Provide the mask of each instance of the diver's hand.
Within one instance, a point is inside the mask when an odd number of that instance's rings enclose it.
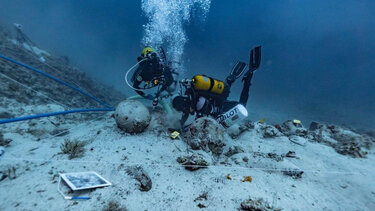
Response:
[[[145,94],[144,98],[149,100],[153,100],[155,98],[150,94],[146,95]]]

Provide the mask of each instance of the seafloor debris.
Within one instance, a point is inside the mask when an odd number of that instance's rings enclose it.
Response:
[[[69,159],[78,158],[76,157],[81,157],[84,155],[85,149],[84,147],[86,143],[75,140],[72,141],[68,139],[67,139],[61,144],[60,148],[63,154],[67,154],[69,155]]]
[[[12,180],[17,178],[16,169],[16,167],[14,166],[9,166],[7,170],[8,170],[7,173],[8,178]]]
[[[232,146],[230,147],[229,147],[228,151],[224,153],[225,156],[230,157],[235,154],[241,153],[244,152],[243,148],[239,146]]]
[[[0,158],[5,152],[5,148],[2,146],[0,146]]]
[[[16,173],[16,169],[17,170],[19,166],[15,165],[6,165],[5,167],[4,165],[2,169],[0,169],[0,182],[7,178],[10,180],[13,180],[17,178],[18,175],[19,177],[19,173]]]
[[[294,179],[297,179],[302,178],[302,174],[305,172],[299,169],[293,168],[288,168],[283,170],[282,169],[283,174],[289,176],[290,176]]]
[[[310,131],[314,131],[322,127],[323,125],[317,122],[313,121],[314,122],[311,122],[309,129]]]
[[[206,205],[205,205],[201,203],[200,202],[197,206],[202,209],[202,208],[206,208]]]
[[[112,200],[110,201],[109,201],[107,205],[101,210],[103,211],[127,211],[127,209],[119,204],[118,202]]]
[[[299,158],[295,155],[297,154],[293,151],[288,151],[285,155],[285,157],[292,158]]]
[[[6,119],[14,117],[13,116],[13,115],[8,112],[4,111],[1,111],[0,109],[0,119]]]
[[[312,137],[308,137],[308,131],[302,124],[299,120],[288,120],[283,123],[283,124],[278,126],[279,131],[284,135],[288,137],[290,141],[296,144],[303,146],[305,146],[307,142],[306,138],[310,138]]]
[[[133,177],[139,182],[139,190],[148,192],[152,187],[152,181],[151,179],[141,166],[133,166],[128,168],[127,167],[126,173],[127,171],[127,174]]]
[[[146,106],[144,106],[141,102],[134,100],[125,100],[120,103],[117,107],[114,116],[118,127],[128,133],[140,133],[144,131],[148,126],[149,125],[151,120],[151,116],[149,111]]]
[[[7,178],[8,176],[8,175],[2,172],[0,172],[0,182]]]
[[[205,192],[203,193],[195,199],[194,198],[194,202],[200,201],[201,202],[196,205],[200,208],[205,208],[208,206],[206,205],[202,202],[207,201],[208,197],[208,193],[206,192]]]
[[[245,200],[245,201],[241,203],[241,208],[242,210],[255,211],[278,211],[283,210],[279,208],[275,208],[261,198],[253,199],[249,198],[251,199]]]
[[[275,153],[267,153],[266,156],[268,158],[270,158],[278,162],[283,160],[284,155],[283,157],[283,155],[279,155]]]
[[[0,146],[8,147],[13,140],[12,139],[8,139],[4,138],[2,133],[0,131]]]
[[[232,178],[230,174],[227,174],[226,178],[229,180],[232,180]]]
[[[204,192],[194,200],[194,202],[203,200],[207,200],[208,198],[208,192]]]
[[[307,134],[308,133],[306,128],[304,128],[304,127],[300,121],[292,120],[286,120],[280,127],[280,132],[281,132],[286,136],[292,136],[292,135],[296,136],[300,136],[305,137]]]
[[[363,158],[367,156],[367,151],[372,147],[373,141],[371,137],[358,134],[350,130],[334,125],[321,124],[316,122],[312,122],[310,126],[310,133],[312,136],[312,141],[314,141],[328,145],[334,148],[336,152],[344,155],[348,155],[354,158],[358,157]]]
[[[50,131],[50,135],[55,136],[59,136],[57,137],[61,136],[64,136],[68,134],[69,134],[70,131],[66,129],[60,128],[56,128],[58,129],[54,129],[51,133]]]
[[[237,139],[243,132],[248,131],[252,129],[254,129],[254,125],[251,121],[247,120],[237,124],[236,124],[227,129],[227,132],[229,136],[233,139]]]
[[[278,162],[283,161],[284,155],[281,154],[281,155],[271,152],[269,153],[257,152],[253,152],[253,156],[255,157],[259,157],[268,158],[274,160]]]
[[[179,157],[177,158],[177,162],[184,166],[187,170],[193,171],[197,170],[201,168],[204,168],[208,166],[208,162],[205,160],[201,154],[193,154],[189,156]]]
[[[225,146],[224,139],[224,130],[221,125],[211,118],[207,117],[201,117],[203,118],[196,119],[189,128],[189,130],[184,134],[184,139],[191,148],[195,150],[201,149],[207,152],[211,151],[213,154],[220,155],[223,151],[223,147]]]
[[[306,138],[296,135],[291,135],[288,137],[291,142],[298,145],[303,146],[305,146],[307,142],[308,142]]]
[[[261,135],[262,133],[263,138],[272,138],[282,136],[282,133],[275,127],[271,125],[268,125],[264,123],[263,124],[259,123],[257,124],[258,128],[257,130]]]
[[[246,176],[240,181],[245,182],[252,182],[252,177],[250,176]]]

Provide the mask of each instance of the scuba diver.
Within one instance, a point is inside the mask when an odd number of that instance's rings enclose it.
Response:
[[[243,117],[247,117],[247,111],[245,107],[247,103],[252,79],[255,70],[259,69],[261,58],[261,45],[251,50],[250,55],[250,62],[248,70],[244,75],[242,79],[243,85],[239,101],[228,101],[227,99],[229,95],[231,86],[244,72],[247,64],[239,61],[233,68],[229,76],[227,77],[225,82],[215,79],[205,75],[195,75],[191,80],[187,79],[180,80],[180,86],[185,88],[184,94],[182,94],[182,88],[180,95],[175,97],[172,101],[172,104],[175,110],[183,113],[182,117],[180,121],[181,129],[183,129],[185,123],[189,116],[196,114],[196,118],[204,116],[211,116],[217,119],[224,127],[229,127],[232,125],[221,123],[230,116],[234,117],[233,121],[240,117],[238,115],[233,116],[234,113],[238,113]]]
[[[173,92],[173,85],[176,85],[177,81],[175,81],[172,74],[177,74],[172,69],[167,63],[164,51],[161,47],[161,56],[159,57],[156,51],[148,46],[143,49],[141,56],[137,58],[139,66],[134,73],[131,79],[133,83],[132,88],[141,96],[147,99],[152,100],[154,106],[158,105],[159,98],[163,96],[159,95],[164,91]],[[143,91],[144,90],[153,88],[158,86],[158,90],[155,94],[155,96],[149,95],[151,94],[146,95]]]

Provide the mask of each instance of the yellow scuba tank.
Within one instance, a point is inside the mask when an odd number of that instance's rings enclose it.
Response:
[[[222,94],[224,90],[224,82],[212,78],[204,75],[195,75],[192,79],[193,88],[196,90],[200,91],[204,91],[215,94]]]

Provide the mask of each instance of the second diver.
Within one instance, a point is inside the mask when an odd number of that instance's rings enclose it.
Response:
[[[137,59],[139,65],[132,77],[131,80],[133,83],[133,89],[140,95],[145,98],[153,101],[154,106],[158,105],[158,102],[161,97],[161,93],[164,91],[172,92],[175,87],[176,82],[173,77],[174,72],[168,63],[167,63],[164,51],[161,47],[160,52],[160,57],[155,49],[148,46],[143,49],[141,56]],[[157,87],[157,90],[154,96],[150,94],[146,95],[143,90],[154,88]]]

